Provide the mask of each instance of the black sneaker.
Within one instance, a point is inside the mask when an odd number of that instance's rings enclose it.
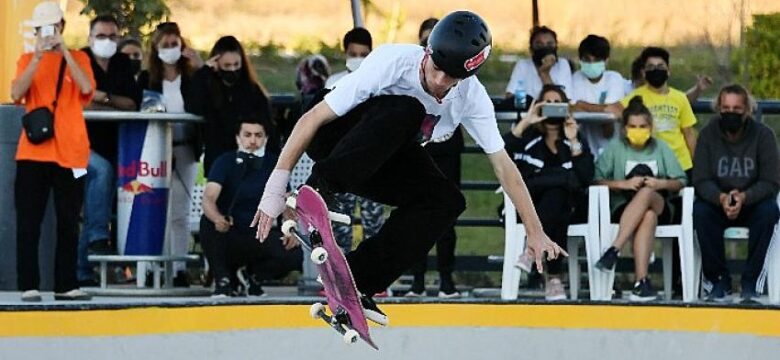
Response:
[[[728,301],[727,297],[731,292],[731,279],[722,277],[718,281],[714,282],[712,289],[707,297],[707,301],[712,301],[716,302],[723,303]]]
[[[247,296],[262,297],[266,295],[261,285],[261,281],[257,277],[257,276],[253,274],[248,279]]]
[[[755,289],[756,287],[755,283],[743,283],[741,290],[741,299],[740,304],[760,304],[757,300],[759,296]]]
[[[216,281],[215,285],[215,289],[211,297],[214,298],[226,298],[231,296],[232,289],[230,280],[227,276]]]
[[[183,287],[185,288],[190,287],[190,278],[188,272],[184,271],[178,271],[173,279],[173,286],[176,287]]]
[[[645,277],[635,283],[634,287],[630,295],[630,300],[633,301],[643,302],[655,300],[657,299],[657,295],[652,289],[651,283],[649,278]]]
[[[603,271],[611,271],[613,270],[618,258],[618,249],[612,246],[611,245],[604,253],[598,261],[595,266],[599,269]]]
[[[378,324],[383,326],[387,326],[389,322],[387,315],[381,311],[373,300],[370,296],[360,295],[361,304],[363,308],[364,316],[365,314],[366,319],[370,320]]]

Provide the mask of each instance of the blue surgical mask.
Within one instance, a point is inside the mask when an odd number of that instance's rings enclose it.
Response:
[[[604,73],[606,69],[606,65],[605,61],[599,61],[591,63],[582,61],[580,63],[582,73],[589,79],[596,79],[600,77]]]

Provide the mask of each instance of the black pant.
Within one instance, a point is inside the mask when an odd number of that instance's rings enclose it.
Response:
[[[442,143],[431,143],[425,146],[425,150],[429,153],[440,171],[458,188],[460,187],[461,177],[461,153],[463,140],[460,132],[460,128],[458,128],[452,138]],[[454,226],[447,229],[443,236],[436,243],[437,266],[438,271],[442,277],[449,276],[453,273],[455,265],[455,252],[457,237]],[[425,254],[421,260],[411,268],[415,278],[422,278],[427,270],[427,254]],[[460,142],[461,146],[454,146],[450,144]]]
[[[561,187],[553,187],[545,189],[533,190],[530,193],[544,231],[552,240],[562,248],[566,249],[568,237],[568,229],[573,211],[573,206],[574,200],[570,191]],[[559,275],[562,271],[563,257],[559,257],[553,260],[547,260],[547,270],[550,275]]]
[[[15,185],[15,197],[17,236],[17,263],[18,289],[22,291],[39,289],[40,273],[38,260],[39,252],[40,229],[51,189],[53,189],[57,223],[57,236],[55,262],[54,291],[58,293],[66,292],[78,288],[76,276],[77,246],[79,231],[79,216],[83,199],[83,178],[75,179],[71,169],[59,167],[56,163],[28,161],[17,161]]]
[[[426,110],[416,99],[406,96],[379,96],[368,100],[340,118],[322,127],[315,136],[307,152],[316,163],[312,170],[312,177],[323,179],[334,192],[350,192],[395,208],[380,231],[376,235],[365,240],[352,252],[347,255],[358,289],[367,295],[383,291],[402,274],[427,253],[448,228],[452,227],[460,213],[465,209],[465,199],[452,182],[443,175],[426,152],[415,140]]]
[[[730,282],[730,277],[725,256],[724,230],[728,227],[749,227],[748,252],[747,259],[742,275],[742,286],[754,286],[762,270],[767,250],[773,235],[774,228],[778,221],[779,213],[778,207],[774,197],[751,205],[743,207],[738,217],[732,221],[727,219],[721,207],[699,199],[694,202],[693,215],[694,228],[701,248],[703,273],[706,278],[713,282],[723,279]]]
[[[290,250],[285,250],[280,239],[282,235],[278,229],[272,229],[267,239],[262,243],[255,239],[255,235],[251,228],[240,229],[236,226],[232,227],[227,233],[219,233],[212,222],[203,216],[200,223],[200,235],[204,252],[214,275],[214,279],[229,278],[234,278],[235,271],[242,266],[246,266],[250,273],[260,280],[279,279],[294,270],[301,270],[302,260],[302,252],[300,247]]]

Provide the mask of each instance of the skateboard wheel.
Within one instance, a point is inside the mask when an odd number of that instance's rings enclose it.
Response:
[[[294,220],[288,220],[284,221],[281,228],[282,232],[285,236],[290,236],[291,234],[291,229],[294,229],[297,225],[296,221]]]
[[[346,344],[352,344],[358,341],[359,335],[356,330],[350,329],[345,332],[343,336],[343,339]]]
[[[297,199],[293,196],[288,196],[286,200],[286,206],[292,209],[296,209],[297,207]]]
[[[324,312],[324,305],[321,303],[315,303],[311,305],[310,310],[310,314],[312,318],[316,320],[320,317],[320,313]]]
[[[312,249],[311,255],[310,257],[312,261],[313,262],[317,265],[321,265],[321,264],[325,263],[328,257],[328,253],[327,252],[324,248],[320,247],[315,247],[317,248]]]

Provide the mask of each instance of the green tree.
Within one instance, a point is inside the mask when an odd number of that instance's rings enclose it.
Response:
[[[129,35],[139,39],[148,32],[152,25],[159,22],[170,15],[170,10],[163,0],[81,0],[85,6],[81,13],[90,16],[108,14],[115,16],[120,24],[120,30],[126,30]]]
[[[740,55],[746,57],[747,67],[746,71],[750,89],[755,96],[761,98],[780,98],[780,77],[776,74],[780,73],[780,13],[753,15],[753,25],[746,30],[745,37],[745,46]],[[745,69],[740,69],[744,75]]]

